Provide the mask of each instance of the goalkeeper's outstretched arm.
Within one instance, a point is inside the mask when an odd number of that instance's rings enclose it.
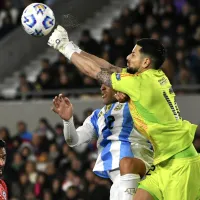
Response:
[[[54,31],[50,37],[48,43],[48,45],[53,47],[58,50],[76,66],[80,71],[89,76],[96,79],[101,83],[103,83],[108,86],[112,88],[111,79],[111,74],[114,72],[120,72],[123,70],[120,68],[112,65],[108,62],[102,59],[95,56],[82,51],[80,48],[71,41],[70,43],[67,32],[63,27],[59,26],[54,30]]]
[[[116,72],[120,73],[122,70],[122,68],[115,66],[105,60],[94,55],[88,53],[84,51],[81,51],[80,54],[95,61],[95,62],[103,68],[107,69],[112,72]]]
[[[104,83],[106,85],[112,88],[111,75],[113,72],[113,71],[98,64],[98,63],[91,59],[82,55],[77,53],[73,53],[70,60],[81,72],[93,78],[98,80],[100,83]]]

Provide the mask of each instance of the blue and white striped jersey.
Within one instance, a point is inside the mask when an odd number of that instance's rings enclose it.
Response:
[[[96,175],[106,178],[109,178],[107,171],[119,168],[119,164],[120,160],[124,157],[134,157],[131,146],[132,143],[136,142],[143,145],[149,146],[147,139],[135,130],[132,118],[129,111],[128,103],[121,103],[117,102],[107,106],[105,106],[101,109],[96,110],[84,121],[83,126],[79,127],[77,131],[82,131],[86,133],[87,131],[87,135],[85,139],[85,142],[90,140],[95,133],[98,138],[97,142],[98,152],[98,157],[93,170]]]

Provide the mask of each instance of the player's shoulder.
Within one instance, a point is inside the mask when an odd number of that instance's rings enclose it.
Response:
[[[99,113],[101,113],[101,109],[95,109],[92,113],[88,118],[89,118],[95,121],[96,120],[98,119]]]
[[[1,200],[2,198],[6,200],[8,195],[7,185],[6,184],[4,180],[0,179],[0,183],[1,187],[0,192],[2,193],[0,194]]]
[[[161,70],[163,69],[148,69],[143,72],[138,74],[143,75],[146,76],[144,75],[151,76],[165,76],[165,73]]]
[[[0,179],[0,184],[5,185],[6,185],[5,181],[2,179]]]
[[[92,115],[98,115],[98,113],[102,110],[100,109],[95,109],[92,113]]]
[[[7,186],[4,180],[0,179],[0,185],[2,185],[5,190],[7,190]]]

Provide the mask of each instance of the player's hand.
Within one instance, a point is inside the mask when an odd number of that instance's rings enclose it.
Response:
[[[80,53],[81,51],[81,49],[75,44],[71,41],[69,41],[68,33],[67,32],[62,26],[58,25],[56,29],[54,31],[49,38],[48,43],[48,45],[61,52],[64,56],[70,60],[71,57],[74,52]]]
[[[127,95],[121,92],[118,92],[114,95],[118,102],[123,103],[127,102],[128,100],[129,102],[130,97]]]
[[[62,26],[58,25],[56,29],[53,32],[49,38],[48,43],[48,45],[54,48],[55,49],[60,50],[58,51],[62,52],[67,44],[68,44],[69,40],[68,34],[67,32]]]
[[[56,113],[64,120],[68,121],[73,115],[73,107],[69,99],[63,95],[61,94],[58,95],[60,96],[56,96],[53,100],[53,105],[52,110]]]

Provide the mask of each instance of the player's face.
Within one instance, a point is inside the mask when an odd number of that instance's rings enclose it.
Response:
[[[108,105],[117,101],[114,96],[114,95],[116,92],[111,88],[103,84],[102,83],[100,90],[101,88],[102,99],[103,97],[103,103],[106,105]]]
[[[137,45],[136,44],[132,51],[127,57],[127,72],[133,74],[137,72],[141,72],[145,67],[144,63],[144,59],[140,52],[141,47]]]
[[[6,152],[5,148],[0,148],[0,175],[4,174],[3,173],[3,171],[6,161]]]

